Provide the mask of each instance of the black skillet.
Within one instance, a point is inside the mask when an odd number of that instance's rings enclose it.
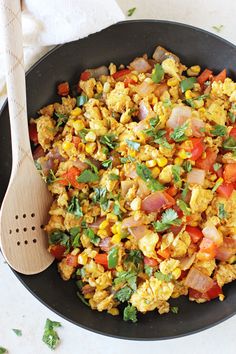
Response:
[[[199,64],[203,68],[208,67],[218,72],[223,68],[227,68],[228,75],[236,80],[236,47],[230,43],[205,31],[185,25],[163,21],[142,20],[125,22],[112,26],[87,38],[60,46],[54,49],[30,69],[27,75],[27,89],[28,111],[29,117],[35,117],[38,109],[49,103],[59,99],[56,95],[56,84],[65,80],[75,83],[84,69],[109,64],[110,62],[127,64],[135,57],[144,53],[152,54],[156,45],[162,45],[175,53],[181,58],[181,62],[187,65]],[[189,302],[186,296],[172,301],[173,305],[180,306],[178,315],[171,313],[160,316],[156,311],[143,315],[139,315],[139,321],[135,324],[123,322],[121,316],[113,317],[104,313],[93,311],[80,302],[76,295],[76,287],[74,281],[66,282],[60,279],[54,263],[50,268],[38,275],[30,276],[24,276],[15,272],[15,274],[22,283],[31,293],[52,310],[75,324],[98,333],[125,339],[145,340],[166,339],[190,334],[210,327],[228,318],[236,313],[236,281],[224,288],[226,298],[223,303],[216,300],[200,305]],[[5,103],[0,118],[0,167],[0,200],[2,201],[9,179],[11,167],[11,153],[9,123],[7,107]]]

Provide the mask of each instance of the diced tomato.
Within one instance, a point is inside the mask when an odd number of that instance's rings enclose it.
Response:
[[[67,265],[74,267],[77,267],[78,263],[78,256],[70,254],[69,253],[66,257],[66,261]]]
[[[207,293],[202,293],[194,289],[190,288],[189,289],[189,298],[196,299],[204,299],[209,300],[208,295],[207,297]]]
[[[178,190],[174,185],[172,186],[167,189],[167,193],[172,197],[176,195],[178,191]]]
[[[165,259],[169,258],[170,256],[170,252],[168,248],[164,249],[166,250],[158,250],[157,253],[158,255]]]
[[[174,225],[170,226],[169,230],[174,234],[174,236],[178,235],[181,230],[183,227],[182,223],[181,225],[176,225],[176,226]]]
[[[217,81],[215,82],[221,81],[223,83],[225,81],[227,74],[226,69],[223,69],[219,74],[213,77],[213,81]]]
[[[205,69],[200,75],[197,79],[198,83],[202,86],[206,81],[210,79],[210,76],[214,73],[210,70],[208,69]]]
[[[69,89],[69,84],[68,82],[64,82],[60,84],[59,84],[57,88],[58,92],[58,95],[63,96],[67,96],[69,93],[70,87]]]
[[[203,238],[203,234],[201,230],[199,230],[201,229],[197,227],[193,227],[188,225],[186,226],[186,230],[190,236],[193,243],[196,243]]]
[[[225,182],[228,183],[236,182],[236,163],[229,163],[224,166],[224,170],[223,175]]]
[[[29,126],[29,135],[30,139],[34,144],[38,144],[38,136],[37,127],[35,123],[31,123]]]
[[[120,70],[115,73],[112,75],[115,80],[129,74],[131,71],[128,69],[122,69],[124,70]]]
[[[124,81],[124,85],[126,88],[130,85],[128,84],[135,85],[138,83],[136,81],[129,77],[126,77]]]
[[[108,255],[104,253],[105,254],[97,254],[94,259],[95,259],[95,262],[102,265],[107,268],[108,268]]]
[[[222,289],[217,283],[216,281],[213,286],[207,291],[207,294],[209,298],[209,300],[217,298],[221,293],[222,295]]]
[[[223,182],[217,189],[216,192],[221,196],[225,198],[229,198],[230,197],[232,193],[235,188],[233,183],[227,183]]]
[[[79,144],[81,141],[80,137],[76,136],[73,136],[72,139],[72,141],[76,148],[77,149]]]
[[[84,184],[77,181],[77,177],[79,176],[81,172],[77,167],[73,166],[67,172],[62,175],[62,179],[59,180],[59,183],[65,186],[71,185],[72,186],[79,189],[83,188]]]
[[[194,161],[195,161],[200,158],[204,150],[204,146],[203,139],[201,138],[192,138],[188,140],[181,144],[180,148],[184,149],[186,152],[190,152],[191,154],[191,155],[190,159]]]
[[[91,75],[89,71],[85,71],[83,72],[82,72],[80,76],[80,80],[85,81],[87,81],[90,77]]]
[[[211,259],[215,258],[216,254],[217,247],[216,247],[215,243],[211,240],[205,237],[204,236],[200,244],[200,250],[198,254],[198,258],[203,259]]]
[[[59,245],[54,245],[50,246],[49,251],[57,260],[61,260],[66,249],[66,247],[62,245],[58,244]]]
[[[235,138],[236,140],[236,127],[233,127],[230,132],[229,135]]]
[[[154,258],[149,258],[145,256],[144,259],[144,264],[149,266],[154,267],[158,265],[157,259],[156,261]]]
[[[200,157],[200,158],[196,160],[196,167],[197,167],[204,170],[208,171],[212,171],[213,170],[213,166],[216,160],[217,156],[217,152],[211,149],[212,148],[207,148],[205,152],[206,152],[206,156],[204,159]]]
[[[223,167],[220,167],[216,172],[215,170],[215,174],[216,174],[218,178],[223,177]]]
[[[42,147],[40,146],[42,145],[38,145],[34,150],[33,152],[33,156],[34,160],[40,159],[39,158],[44,156],[45,154],[45,153]]]
[[[180,278],[179,276],[178,280],[182,280],[187,276],[188,272],[188,270],[182,270],[181,273]]]

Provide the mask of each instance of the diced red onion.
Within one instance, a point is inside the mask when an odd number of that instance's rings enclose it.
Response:
[[[89,225],[90,229],[91,228],[96,232],[99,228],[100,224],[106,219],[105,215],[104,217],[98,217],[94,223],[90,224]]]
[[[191,123],[191,125],[192,133],[194,137],[200,137],[204,135],[204,131],[203,131],[205,127],[205,123],[200,119],[196,118],[192,118]]]
[[[176,63],[179,63],[180,61],[179,57],[174,54],[171,52],[170,52],[164,48],[158,45],[153,54],[153,58],[159,63],[162,63],[165,59],[169,58],[173,59]]]
[[[222,235],[213,224],[210,224],[208,225],[202,229],[202,232],[205,237],[213,241],[217,246],[221,246],[223,243],[223,237]]]
[[[147,96],[152,93],[155,89],[156,88],[155,84],[150,83],[145,81],[144,80],[141,84],[136,86],[135,89],[138,94],[143,97]]]
[[[82,288],[82,292],[85,296],[85,294],[93,293],[95,290],[96,289],[88,284],[87,284],[83,286]]]
[[[33,152],[33,156],[34,160],[40,159],[39,158],[44,156],[45,154],[43,148],[42,149],[41,145],[38,145],[34,151]]]
[[[187,256],[183,258],[180,261],[180,265],[178,266],[182,269],[180,270],[185,270],[189,269],[192,265],[195,259],[196,255],[197,254],[193,254],[191,257]]]
[[[134,181],[130,180],[124,180],[126,181],[121,181],[121,194],[123,197],[126,196],[127,193],[129,189],[133,187],[134,183]]]
[[[166,126],[173,129],[182,125],[189,119],[191,118],[191,116],[192,112],[190,107],[186,106],[179,105],[179,106],[174,107],[168,120],[167,121]]]
[[[94,79],[99,79],[100,76],[105,75],[105,76],[109,75],[109,72],[107,67],[105,66],[101,66],[96,68],[90,69],[86,69],[86,72],[89,72],[91,77],[96,78]]]
[[[138,226],[140,226],[144,224],[144,218],[142,217],[137,220],[132,216],[130,217],[126,217],[128,218],[123,219],[122,224],[122,228],[128,228],[133,227],[131,228]]]
[[[98,246],[103,250],[103,251],[108,252],[112,246],[111,243],[111,237],[107,237],[103,239],[102,238]]]
[[[146,197],[142,202],[142,204],[141,209],[146,212],[148,213],[152,212],[156,212],[162,209],[163,208],[165,208],[173,206],[175,203],[175,199],[171,197],[168,193],[160,191],[156,191],[158,192],[155,192]]]
[[[83,162],[78,159],[77,160],[73,162],[73,165],[76,167],[81,171],[82,171],[88,168],[88,164],[87,164]]]
[[[147,186],[146,182],[144,181],[140,178],[138,178],[138,184],[139,186],[137,192],[137,196],[138,196],[142,199],[143,199],[149,195],[150,194],[150,190]]]
[[[198,168],[193,168],[189,173],[188,171],[187,178],[187,183],[192,184],[194,184],[203,185],[204,183],[206,172],[205,170],[197,169]]]
[[[138,176],[136,171],[136,167],[134,165],[130,164],[130,166],[126,169],[125,174],[126,177],[130,177],[130,178],[134,179]]]
[[[192,267],[188,273],[188,274],[185,280],[185,286],[189,287],[202,293],[207,292],[214,284],[214,280],[207,275],[201,272],[201,271],[194,267]]]
[[[136,240],[138,240],[142,238],[144,236],[149,232],[151,231],[149,230],[148,230],[146,226],[142,225],[141,226],[133,227],[128,228],[128,230],[132,236],[134,236]]]
[[[145,73],[151,69],[151,67],[147,60],[142,57],[139,57],[130,63],[131,70],[132,69],[136,71],[139,73]]]
[[[225,237],[224,240],[223,244],[219,247],[218,248],[216,252],[216,259],[220,260],[221,261],[226,261],[234,255],[236,254],[236,240],[230,237]]]

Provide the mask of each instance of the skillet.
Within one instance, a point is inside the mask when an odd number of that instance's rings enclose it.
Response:
[[[27,98],[29,118],[36,116],[36,112],[42,107],[59,99],[56,95],[56,85],[61,81],[77,82],[81,72],[85,69],[109,64],[110,62],[127,64],[135,57],[147,53],[151,55],[157,45],[161,45],[170,50],[180,57],[182,63],[189,65],[199,64],[203,68],[208,67],[216,71],[220,71],[225,67],[230,77],[236,80],[236,47],[223,39],[207,32],[193,27],[168,21],[140,20],[119,23],[86,38],[57,47],[47,54],[27,72]],[[14,272],[17,277],[28,290],[45,305],[58,314],[77,325],[98,333],[123,339],[148,340],[166,339],[190,334],[210,327],[230,317],[236,313],[236,282],[224,287],[225,301],[221,302],[214,300],[200,305],[191,302],[185,297],[171,300],[171,305],[179,307],[179,314],[170,313],[161,316],[154,311],[145,315],[139,315],[139,320],[136,324],[124,322],[120,316],[111,316],[105,313],[99,313],[85,306],[76,296],[76,286],[74,281],[64,282],[57,272],[55,263],[42,273],[34,276],[25,276]],[[11,154],[9,120],[7,103],[5,103],[0,114],[0,167],[0,199],[1,203],[7,187],[11,169]]]

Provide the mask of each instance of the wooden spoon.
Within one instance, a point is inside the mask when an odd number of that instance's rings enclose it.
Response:
[[[25,75],[23,61],[23,48],[20,1],[16,0],[0,0],[0,8],[2,17],[1,21],[3,29],[5,42],[6,76],[11,129],[12,155],[13,159],[11,176],[9,184],[2,206],[0,216],[0,242],[2,252],[9,265],[17,271],[24,274],[35,274],[44,270],[53,262],[53,258],[47,250],[47,237],[43,229],[43,225],[47,222],[48,216],[48,210],[51,203],[51,197],[44,182],[35,167],[31,152],[28,131],[26,100]]]

